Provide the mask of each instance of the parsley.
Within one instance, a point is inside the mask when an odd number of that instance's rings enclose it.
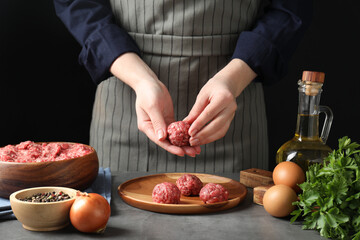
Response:
[[[360,240],[360,150],[358,150],[360,145],[355,142],[352,143],[350,138],[346,136],[338,140],[339,144],[339,149],[332,151],[324,160],[323,164],[317,164],[311,165],[306,173],[306,181],[299,185],[303,192],[299,196],[299,201],[292,203],[299,207],[290,214],[294,216],[289,220],[293,223],[300,216],[303,220],[303,229],[314,229],[320,232],[320,236],[333,239],[345,239]]]

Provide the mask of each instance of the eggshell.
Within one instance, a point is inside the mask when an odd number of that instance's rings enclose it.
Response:
[[[286,185],[294,189],[297,194],[301,190],[298,185],[299,184],[303,183],[305,180],[305,176],[304,172],[301,167],[297,164],[293,162],[286,161],[280,163],[274,168],[273,173],[273,180],[275,185],[281,184]]]
[[[271,215],[275,217],[284,217],[289,215],[295,208],[296,207],[291,204],[294,202],[298,200],[297,196],[294,190],[291,188],[285,185],[274,185],[265,192],[263,199],[263,205],[266,211]]]

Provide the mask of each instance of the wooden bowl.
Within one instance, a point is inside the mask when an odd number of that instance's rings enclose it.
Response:
[[[65,227],[70,223],[69,214],[70,209],[75,199],[76,193],[77,190],[69,188],[59,187],[38,187],[36,188],[30,188],[21,190],[14,193],[10,195],[10,199],[11,207],[16,218],[21,222],[23,227],[28,230],[35,231],[51,231],[60,229]],[[55,202],[43,203],[26,202],[18,199],[27,197],[37,193],[53,192],[53,191],[57,192],[62,191],[72,197],[70,198],[72,199]]]
[[[27,163],[11,162],[6,162],[0,161],[0,197],[8,198],[10,194],[21,189],[44,186],[57,186],[66,187],[83,190],[90,186],[97,176],[99,166],[98,157],[96,151],[92,148],[93,152],[81,157],[64,160],[44,162]]]

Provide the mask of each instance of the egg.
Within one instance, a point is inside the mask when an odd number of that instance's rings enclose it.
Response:
[[[274,168],[272,176],[273,177],[273,181],[275,185],[281,184],[286,185],[290,187],[295,190],[296,193],[300,192],[301,188],[297,185],[303,183],[305,180],[305,176],[304,172],[301,167],[297,164],[293,162],[286,161],[280,163]]]
[[[285,185],[274,185],[265,192],[263,199],[263,205],[266,211],[271,215],[275,217],[284,217],[289,215],[295,208],[296,207],[291,204],[294,202],[298,200],[297,196],[295,192],[292,188]]]

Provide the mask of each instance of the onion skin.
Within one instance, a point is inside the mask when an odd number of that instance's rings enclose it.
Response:
[[[102,196],[96,193],[79,193],[76,198],[70,210],[70,220],[73,226],[78,230],[85,233],[104,233],[109,218],[111,213],[111,209],[109,204],[106,199]]]

